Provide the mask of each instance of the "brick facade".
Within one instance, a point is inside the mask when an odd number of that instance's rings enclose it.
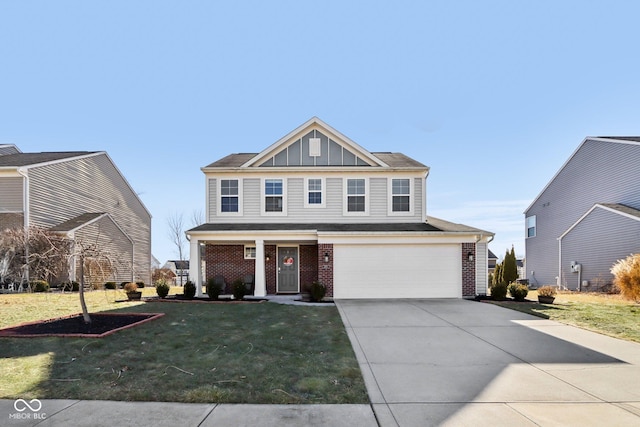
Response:
[[[333,244],[318,244],[317,249],[318,281],[326,286],[326,297],[333,297],[333,293],[334,263]],[[326,253],[329,257],[329,261],[325,263],[324,258]]]
[[[476,258],[476,245],[473,243],[462,243],[461,253],[462,261],[462,297],[474,297],[476,294],[476,270],[475,266]],[[469,261],[469,253],[473,254],[474,261]]]

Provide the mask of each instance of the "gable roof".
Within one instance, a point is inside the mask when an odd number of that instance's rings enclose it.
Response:
[[[21,152],[19,148],[14,144],[0,144],[0,156],[12,154],[16,154]]]
[[[32,166],[79,157],[97,154],[101,152],[77,151],[72,152],[49,152],[27,153],[17,153],[0,156],[0,167],[19,167]]]
[[[597,208],[601,208],[610,212],[638,221],[640,221],[640,210],[625,205],[619,204],[597,203],[583,215],[563,233],[560,235],[559,239],[563,238],[581,222],[592,212]]]
[[[524,211],[525,215],[540,198],[555,180],[581,149],[584,145],[590,141],[594,141],[605,142],[613,144],[625,144],[637,146],[640,150],[640,136],[631,136],[621,137],[586,137],[571,155],[558,170],[541,191]]]
[[[49,228],[50,231],[61,232],[71,232],[83,227],[91,223],[96,221],[102,217],[108,215],[105,213],[83,213],[83,214],[63,222],[55,226]]]

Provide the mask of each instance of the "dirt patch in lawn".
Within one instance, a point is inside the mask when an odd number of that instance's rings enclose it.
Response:
[[[27,323],[10,328],[0,329],[0,337],[43,337],[47,336],[70,337],[102,337],[107,336],[118,331],[142,324],[164,315],[164,313],[95,313],[90,315],[91,319],[91,323],[87,324],[83,321],[83,316],[80,314],[59,318]]]

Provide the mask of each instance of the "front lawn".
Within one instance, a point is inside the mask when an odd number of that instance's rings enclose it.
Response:
[[[505,301],[490,301],[494,304],[563,323],[579,327],[614,337],[631,341],[640,342],[640,305],[623,299],[618,295],[613,295],[593,293],[563,292],[558,294],[553,304],[538,304],[536,291],[530,291],[525,302]]]
[[[369,403],[361,373],[336,307],[291,306],[268,303],[225,304],[148,302],[144,303],[113,303],[114,299],[124,299],[123,291],[94,291],[86,293],[90,311],[133,312],[164,312],[164,317],[104,338],[0,338],[0,398],[13,399],[53,398],[60,399],[121,400],[236,403]],[[22,322],[61,316],[79,312],[78,294],[42,294],[0,295],[0,325],[7,326]],[[155,291],[145,289],[145,294],[153,295]]]

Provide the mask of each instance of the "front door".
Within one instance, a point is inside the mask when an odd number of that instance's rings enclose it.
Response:
[[[298,282],[299,260],[297,247],[278,247],[278,271],[277,292],[282,293],[298,293],[299,291]]]

